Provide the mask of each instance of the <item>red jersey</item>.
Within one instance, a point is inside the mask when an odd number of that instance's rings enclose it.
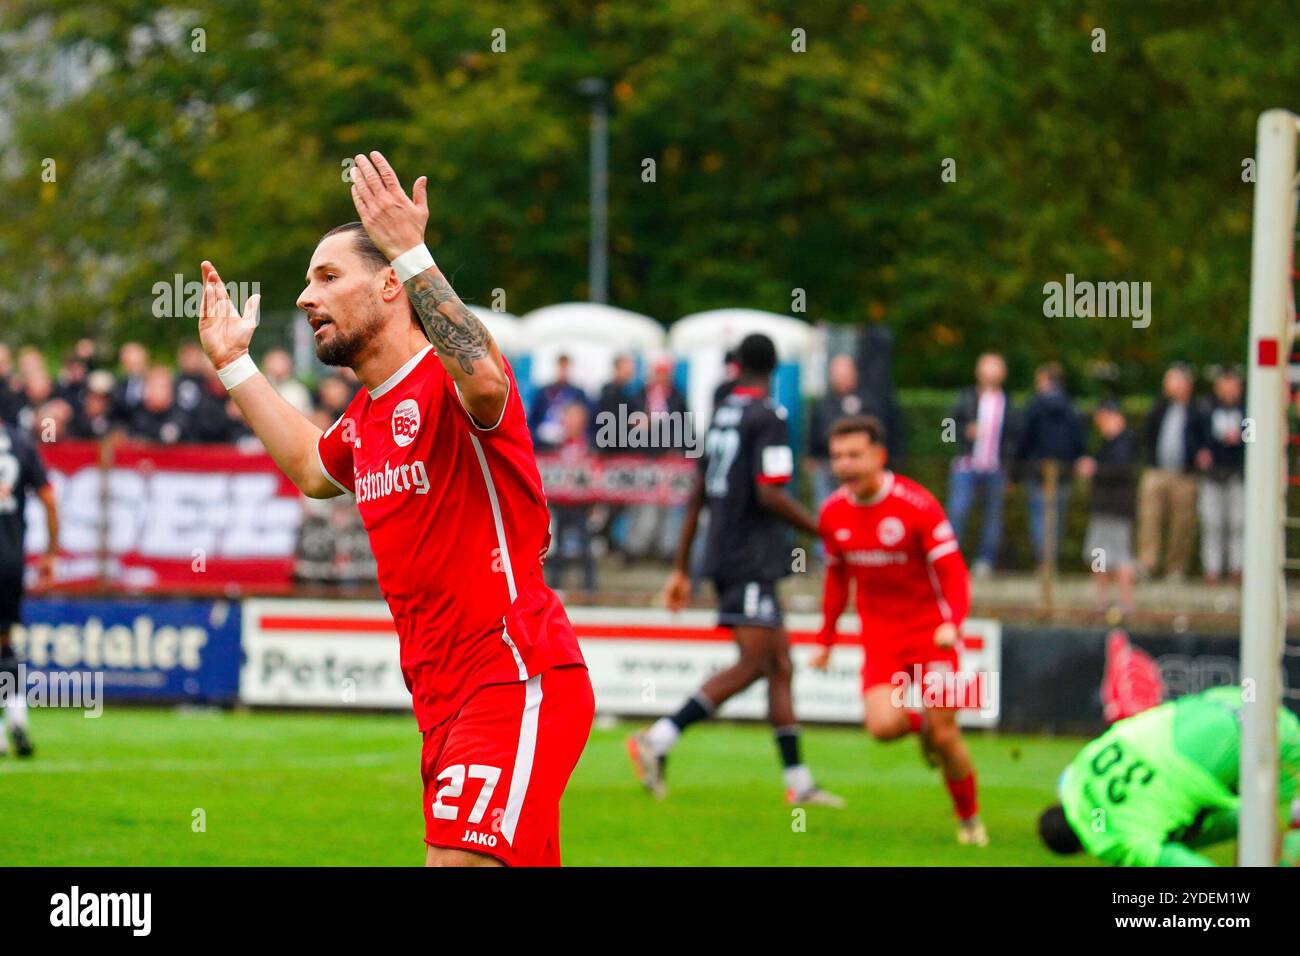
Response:
[[[362,389],[317,445],[322,472],[341,490],[354,494],[376,560],[378,583],[392,613],[399,639],[401,667],[422,732],[452,716],[476,688],[488,684],[523,681],[555,666],[584,663],[572,626],[558,598],[543,582],[541,563],[549,544],[549,514],[513,370],[506,366],[509,391],[501,419],[490,428],[479,427],[464,408],[457,387],[430,344],[373,390]]]
[[[952,529],[939,503],[923,486],[886,470],[882,487],[871,500],[858,500],[843,486],[828,498],[820,511],[819,526],[828,561],[823,607],[822,643],[833,643],[837,621],[847,601],[849,579],[854,581],[864,643],[898,648],[933,647],[933,631],[946,620],[960,627],[969,606],[969,578]]]

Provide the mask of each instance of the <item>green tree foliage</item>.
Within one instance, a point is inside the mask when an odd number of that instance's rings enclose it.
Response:
[[[752,3],[741,0],[558,0],[390,0],[381,11],[335,0],[13,0],[0,15],[0,105],[9,130],[0,133],[0,299],[6,340],[56,345],[91,331],[109,343],[137,337],[161,349],[192,333],[188,318],[154,316],[155,283],[196,279],[199,259],[212,258],[230,280],[260,282],[267,310],[291,310],[313,243],[326,228],[353,218],[342,163],[357,150],[382,148],[409,184],[421,172],[431,178],[430,246],[468,300],[487,303],[500,287],[512,312],[586,295],[587,104],[576,88],[584,76],[604,77],[611,89],[611,285],[613,302],[667,320],[704,308],[739,304],[788,313],[793,289],[805,289],[808,319],[886,323],[896,332],[899,381],[941,388],[965,381],[977,349],[1004,349],[1020,378],[1042,358],[1060,358],[1082,379],[1096,361],[1114,362],[1126,387],[1150,387],[1165,360],[1222,361],[1244,358],[1252,187],[1241,178],[1261,109],[1299,103],[1300,50],[1281,27],[1295,15],[1289,2],[959,1]],[[1136,330],[1124,319],[1044,318],[1043,285],[1072,273],[1084,279],[1151,282],[1152,325]],[[944,182],[944,160],[954,160],[956,180]]]

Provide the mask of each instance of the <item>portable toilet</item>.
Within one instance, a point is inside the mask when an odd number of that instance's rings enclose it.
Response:
[[[665,350],[666,334],[662,325],[648,316],[603,304],[583,302],[570,302],[543,307],[527,313],[520,320],[521,348],[529,357],[528,375],[517,372],[526,403],[534,391],[551,383],[555,378],[557,358],[561,355],[570,356],[570,380],[594,400],[611,377],[614,358],[621,353],[630,354],[642,374],[647,357]]]

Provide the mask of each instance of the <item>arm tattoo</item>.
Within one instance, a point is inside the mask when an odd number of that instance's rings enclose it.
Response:
[[[489,355],[488,334],[484,326],[464,304],[441,273],[432,268],[405,281],[406,291],[427,336],[439,353],[455,358],[466,375],[474,375],[474,362]]]

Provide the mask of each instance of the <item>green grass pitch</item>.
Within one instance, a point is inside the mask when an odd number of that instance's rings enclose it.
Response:
[[[419,738],[410,715],[194,712],[109,706],[98,720],[68,711],[32,711],[35,759],[0,758],[0,866],[15,865],[417,865],[423,863]],[[1040,847],[1033,831],[1037,813],[1051,801],[1057,775],[1082,742],[1074,739],[975,734],[968,737],[980,776],[982,813],[993,841],[987,849],[957,846],[949,801],[936,772],[923,766],[914,741],[878,744],[856,729],[812,727],[805,730],[805,758],[822,784],[848,798],[846,811],[810,807],[802,821],[783,802],[775,745],[766,727],[711,723],[688,731],[669,762],[669,798],[656,803],[635,784],[623,745],[631,723],[596,728],[561,807],[566,865],[999,865],[1051,865],[1063,862]],[[1231,845],[1212,851],[1217,863],[1231,864]]]

